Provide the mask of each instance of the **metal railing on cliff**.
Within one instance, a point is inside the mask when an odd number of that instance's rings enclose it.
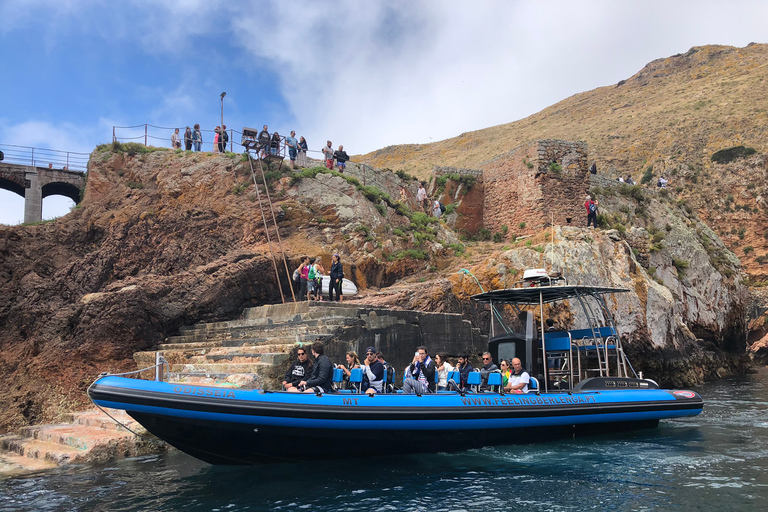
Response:
[[[162,127],[146,123],[141,125],[127,126],[113,126],[113,141],[122,142],[142,142],[146,146],[151,145],[171,147],[171,137],[177,128],[183,144],[184,131],[186,127]],[[230,152],[244,151],[244,147],[240,142],[243,138],[243,132],[229,128],[227,132],[229,136],[228,147]],[[202,150],[208,152],[213,152],[217,150],[213,142],[215,131],[200,129],[203,135]],[[367,186],[368,174],[377,173],[370,164],[353,160],[349,160],[348,164],[355,164],[361,168],[362,185]],[[312,158],[311,163],[315,165],[325,165],[321,150],[310,150],[306,153],[317,154],[320,158]],[[394,186],[401,185],[387,175],[377,175],[377,181],[383,181]],[[280,136],[280,146],[277,154],[286,158],[285,136]]]
[[[89,153],[83,153],[34,147],[5,144],[0,144],[0,151],[2,151],[4,156],[3,162],[12,164],[78,171],[84,172],[87,171],[87,165],[89,157]]]

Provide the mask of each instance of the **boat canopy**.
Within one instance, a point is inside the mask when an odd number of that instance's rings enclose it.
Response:
[[[472,300],[482,303],[492,303],[496,302],[523,305],[538,305],[581,297],[626,292],[630,289],[595,286],[577,285],[562,285],[560,286],[541,286],[495,290],[471,296]]]

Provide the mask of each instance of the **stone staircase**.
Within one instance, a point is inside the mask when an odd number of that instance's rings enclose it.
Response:
[[[138,437],[121,426],[98,409],[89,411],[65,414],[63,423],[31,426],[23,427],[18,434],[0,436],[0,475],[48,469],[61,465],[102,462],[122,457],[137,456],[164,451],[168,448],[165,443],[153,437]],[[108,409],[109,414],[135,432],[146,435],[146,430],[123,411]]]
[[[265,389],[279,389],[283,373],[288,365],[291,352],[298,346],[309,345],[317,339],[325,341],[334,337],[338,329],[361,324],[359,306],[328,302],[308,303],[303,302],[263,306],[244,310],[240,318],[228,321],[197,324],[180,328],[178,335],[170,337],[157,346],[157,350],[136,353],[133,357],[140,369],[154,365],[156,353],[160,353],[169,364],[164,379],[170,382],[191,383]],[[144,378],[154,378],[147,371]]]

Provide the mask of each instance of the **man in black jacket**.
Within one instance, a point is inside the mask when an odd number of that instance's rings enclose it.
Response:
[[[412,364],[408,367],[405,381],[403,387],[403,393],[408,394],[423,394],[427,392],[434,393],[436,388],[435,373],[436,366],[434,361],[429,356],[425,346],[419,346],[415,354]]]
[[[286,372],[282,384],[285,390],[295,392],[300,382],[305,379],[311,374],[313,367],[312,363],[309,360],[306,348],[300,347],[297,351],[297,359],[291,365]]]
[[[497,366],[493,361],[490,352],[485,351],[482,356],[483,366],[480,371],[481,375],[481,381],[480,390],[487,390],[491,388],[488,385],[488,378],[491,372],[499,370]]]
[[[271,138],[270,134],[268,131],[268,126],[264,124],[263,129],[258,136],[258,148],[261,153],[261,157],[264,158],[269,154],[269,149]]]
[[[462,389],[466,388],[469,374],[473,371],[473,366],[469,363],[469,359],[467,355],[463,355],[458,357],[458,363],[455,369],[460,372],[460,380],[459,385]]]
[[[329,358],[324,355],[324,347],[322,341],[315,341],[312,345],[312,352],[315,359],[311,376],[309,379],[303,380],[299,383],[299,387],[304,387],[306,392],[329,392],[332,390],[333,370],[333,365]]]

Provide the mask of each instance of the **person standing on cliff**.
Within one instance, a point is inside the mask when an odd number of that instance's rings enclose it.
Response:
[[[214,138],[212,152],[217,153],[219,152],[220,129],[220,128],[221,127],[217,126],[216,125],[214,132],[215,133]]]
[[[332,255],[332,263],[330,271],[329,296],[329,301],[334,301],[334,292],[335,290],[336,300],[340,302],[343,302],[342,289],[342,285],[344,277],[343,266],[340,261],[340,257],[338,253]]]
[[[189,126],[186,126],[186,128],[184,136],[185,150],[187,151],[191,151],[192,149],[192,132]]]
[[[598,202],[592,199],[590,195],[587,195],[586,198],[585,206],[587,213],[587,227],[589,227],[591,222],[594,226],[594,228],[597,228],[596,217],[597,216]]]
[[[423,183],[420,182],[417,192],[417,200],[422,210],[426,212],[428,207],[427,193]]]
[[[192,137],[194,143],[195,151],[200,153],[203,141],[202,136],[199,124],[194,124],[194,131]]]
[[[296,169],[296,163],[298,152],[298,142],[295,136],[295,131],[291,131],[289,137],[286,137],[286,146],[288,147],[289,155],[290,160],[292,168]]]
[[[223,154],[226,150],[226,148],[229,138],[228,134],[226,132],[226,125],[222,125],[220,133],[219,144],[219,152]]]
[[[265,158],[269,152],[269,148],[271,137],[268,131],[268,126],[263,124],[263,128],[258,136],[259,148],[261,152],[261,159]]]
[[[339,145],[338,149],[333,154],[333,155],[337,162],[337,168],[338,172],[343,173],[346,168],[346,163],[349,159],[348,154],[343,150],[343,145]]]
[[[307,157],[308,145],[304,137],[302,135],[299,140],[298,147],[299,151],[298,156],[298,165],[300,168],[304,168],[308,167],[308,159]]]
[[[173,134],[172,135],[171,140],[173,149],[180,149],[181,147],[181,141],[179,132],[179,128],[176,128]]]
[[[322,150],[324,157],[326,168],[332,170],[333,168],[334,151],[332,147],[332,142],[328,139],[326,146]]]

